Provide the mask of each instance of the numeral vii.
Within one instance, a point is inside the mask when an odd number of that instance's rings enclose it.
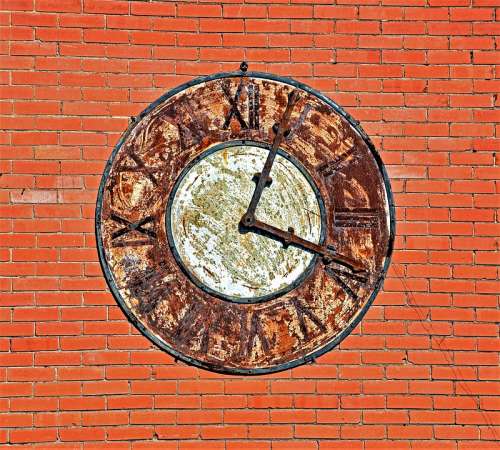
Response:
[[[271,344],[268,339],[262,324],[256,312],[252,312],[250,318],[248,313],[242,313],[241,318],[240,345],[239,352],[239,356],[243,358],[249,357],[252,353],[257,340],[260,342],[262,350],[267,353],[270,350]]]
[[[190,306],[179,322],[174,333],[174,336],[176,340],[183,343],[188,346],[191,346],[193,340],[199,340],[199,347],[201,352],[206,353],[208,350],[210,335],[210,322],[207,318],[203,316],[203,308],[200,303],[194,302]]]

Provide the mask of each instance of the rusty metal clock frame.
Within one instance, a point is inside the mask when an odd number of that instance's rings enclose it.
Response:
[[[163,95],[132,121],[115,147],[105,168],[98,194],[96,209],[96,232],[98,253],[105,278],[114,297],[131,322],[152,342],[178,359],[202,368],[223,373],[254,375],[280,371],[309,362],[338,345],[360,321],[376,297],[389,266],[395,232],[394,206],[388,176],[375,147],[356,121],[332,100],[308,86],[292,79],[265,73],[248,72],[243,64],[240,71],[216,74],[195,79]],[[213,290],[191,273],[177,252],[170,225],[172,199],[185,172],[207,154],[236,146],[265,149],[293,162],[310,183],[321,207],[321,236],[317,242],[310,242],[296,235],[293,222],[287,230],[255,218],[245,224],[246,212],[255,213],[255,201],[234,220],[244,227],[241,233],[253,233],[314,254],[306,270],[285,288],[268,295],[238,301]],[[255,176],[254,197],[260,197],[269,184],[269,171],[264,167]]]

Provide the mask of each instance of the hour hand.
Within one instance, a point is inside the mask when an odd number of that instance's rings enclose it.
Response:
[[[273,129],[275,132],[275,137],[261,173],[256,176],[256,186],[249,205],[245,214],[242,218],[242,223],[251,222],[254,217],[257,206],[263,193],[264,188],[270,184],[270,174],[280,143],[288,131],[288,125],[293,108],[299,99],[298,90],[293,90],[289,95],[287,105],[284,113],[280,121]]]
[[[351,258],[338,254],[325,245],[320,245],[310,241],[301,238],[295,234],[293,228],[290,228],[286,231],[261,221],[255,219],[249,223],[242,221],[241,225],[250,231],[258,231],[265,235],[280,241],[286,246],[292,245],[322,256],[324,263],[329,263],[334,262],[348,268],[356,273],[363,273],[367,270],[359,263]]]

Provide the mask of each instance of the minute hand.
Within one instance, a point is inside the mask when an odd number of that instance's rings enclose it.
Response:
[[[269,152],[263,168],[260,174],[249,205],[246,212],[241,219],[242,223],[247,226],[253,219],[255,215],[255,211],[268,181],[270,172],[279,146],[285,134],[290,117],[294,106],[299,99],[298,90],[293,90],[288,97],[288,102],[284,113],[278,125],[272,146]]]
[[[258,230],[275,238],[281,241],[286,245],[293,245],[308,250],[321,256],[325,259],[331,262],[335,262],[349,268],[354,272],[364,272],[365,268],[356,261],[348,257],[335,253],[326,246],[323,246],[301,238],[295,235],[293,231],[285,231],[278,228],[255,219],[249,226],[250,231],[253,229]]]

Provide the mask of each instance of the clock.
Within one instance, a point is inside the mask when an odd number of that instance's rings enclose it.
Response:
[[[249,72],[244,62],[238,71],[197,78],[163,95],[130,122],[107,162],[99,189],[96,210],[96,239],[101,265],[110,290],[130,321],[150,340],[177,359],[216,372],[251,375],[275,372],[312,361],[341,342],[362,318],[377,295],[389,265],[394,238],[395,220],[390,184],[382,162],[370,139],[350,116],[332,100],[308,86],[291,79],[265,73]]]

